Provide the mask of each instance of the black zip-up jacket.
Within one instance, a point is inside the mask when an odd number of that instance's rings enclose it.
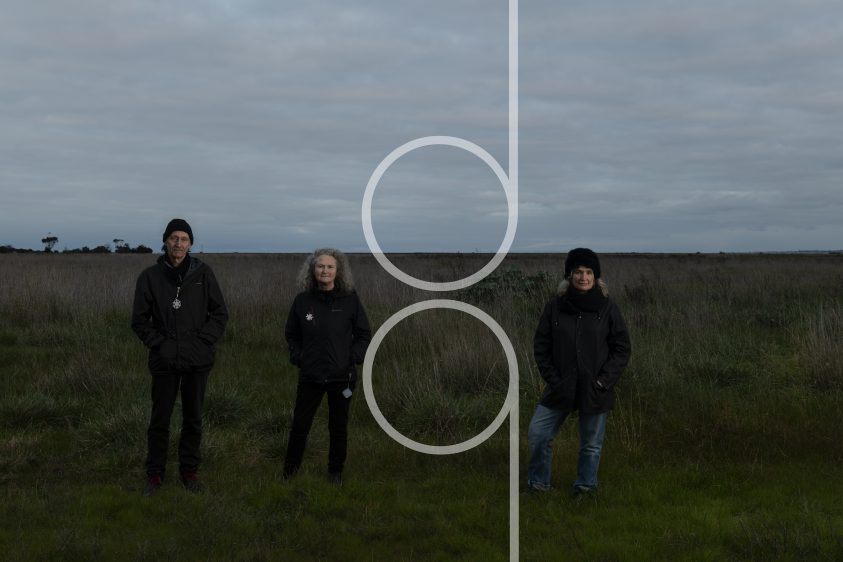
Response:
[[[289,349],[290,362],[300,368],[300,380],[319,383],[346,380],[351,384],[356,380],[355,364],[361,364],[365,357],[366,350],[371,339],[371,333],[366,313],[356,293],[338,294],[336,290],[328,291],[313,290],[300,293],[295,297],[286,323],[285,334]]]
[[[563,295],[547,302],[534,337],[534,356],[541,375],[547,383],[540,403],[547,407],[569,411],[577,409],[586,414],[602,413],[612,409],[614,401],[614,387],[628,362],[631,354],[631,343],[624,321],[616,304],[609,298],[597,313],[577,310],[567,302]]]
[[[149,349],[149,370],[154,375],[170,373],[174,371],[196,371],[209,370],[214,364],[216,342],[223,336],[228,314],[222,293],[211,268],[195,257],[188,256],[189,264],[183,276],[174,269],[165,256],[161,256],[155,265],[144,270],[138,278],[135,291],[131,325],[134,332]],[[177,298],[179,305],[173,306]]]

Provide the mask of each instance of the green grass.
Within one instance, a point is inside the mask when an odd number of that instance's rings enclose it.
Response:
[[[508,560],[508,444],[505,427],[483,445],[457,456],[426,456],[404,448],[387,437],[371,417],[359,384],[352,406],[345,486],[337,490],[324,478],[328,441],[324,406],[315,420],[301,474],[289,483],[280,476],[297,376],[287,360],[282,332],[300,256],[207,255],[225,291],[232,317],[207,389],[203,476],[209,492],[199,497],[185,493],[170,474],[159,496],[141,498],[150,389],[145,352],[127,325],[134,280],[151,256],[32,256],[0,255],[0,545],[5,560],[54,560]],[[843,360],[843,256],[677,256],[619,255],[603,257],[603,271],[630,327],[634,349],[607,432],[598,499],[580,503],[568,497],[576,461],[576,422],[565,423],[555,445],[553,493],[520,497],[521,560],[837,560],[843,558],[843,480],[838,475],[843,456]],[[502,406],[508,382],[504,353],[485,325],[450,309],[414,314],[389,333],[377,354],[373,379],[379,405],[391,423],[409,437],[430,444],[450,444],[469,438],[484,429]],[[527,461],[526,428],[543,385],[532,361],[532,335],[543,304],[554,291],[563,255],[513,255],[476,289],[437,296],[405,287],[384,273],[369,255],[351,257],[360,293],[375,328],[404,306],[430,298],[456,298],[477,305],[500,323],[511,339],[519,360],[522,481]],[[489,256],[394,256],[393,261],[412,274],[440,281],[466,276],[484,264]],[[171,430],[171,473],[175,471],[179,405]]]
[[[522,504],[522,527],[522,541],[527,559],[622,560],[838,560],[843,546],[843,510],[837,500],[843,492],[843,482],[834,477],[835,467],[795,462],[772,465],[716,463],[653,466],[649,463],[622,467],[608,461],[603,468],[603,488],[598,498],[577,501],[560,492],[528,497]],[[563,539],[554,543],[541,539],[555,532]]]

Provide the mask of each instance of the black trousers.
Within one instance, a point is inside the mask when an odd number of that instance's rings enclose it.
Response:
[[[148,431],[148,453],[146,461],[146,471],[148,475],[158,474],[163,476],[166,468],[169,439],[169,429],[171,417],[177,396],[181,393],[182,413],[182,425],[179,444],[179,464],[181,473],[196,471],[201,461],[200,450],[202,431],[202,412],[205,393],[209,371],[202,372],[176,372],[164,375],[153,375],[151,394],[152,402],[152,409]]]
[[[329,420],[328,424],[330,437],[328,461],[328,472],[335,474],[342,472],[347,454],[348,416],[351,398],[344,397],[342,393],[348,386],[348,382],[342,381],[323,384],[299,381],[298,385],[292,425],[289,436],[287,452],[284,465],[284,474],[291,475],[297,471],[302,461],[308,435],[316,412],[324,394],[328,394]]]

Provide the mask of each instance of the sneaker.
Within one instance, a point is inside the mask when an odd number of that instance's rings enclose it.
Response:
[[[145,497],[149,497],[153,495],[158,491],[162,484],[163,479],[160,474],[154,474],[148,476],[148,480],[143,490],[142,495]]]
[[[582,500],[588,498],[595,498],[597,494],[597,489],[591,487],[580,485],[575,485],[570,496],[578,500]]]
[[[342,486],[342,472],[329,472],[328,475],[329,481],[333,484],[337,486]]]
[[[181,474],[181,481],[184,488],[188,491],[192,493],[200,493],[204,491],[204,487],[198,479],[198,474],[194,471],[190,472],[186,472]]]
[[[545,487],[528,484],[522,494],[527,495],[535,495],[535,496],[550,492],[553,488],[550,486]]]

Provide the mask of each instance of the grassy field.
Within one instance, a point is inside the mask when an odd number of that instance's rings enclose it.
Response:
[[[147,255],[37,255],[0,255],[0,551],[6,560],[291,560],[348,561],[508,560],[508,445],[506,425],[490,440],[463,455],[430,457],[408,450],[387,437],[371,417],[359,384],[352,408],[345,485],[337,489],[325,479],[327,436],[325,411],[319,410],[300,477],[285,483],[280,476],[297,375],[287,361],[282,332],[302,255],[202,255],[220,279],[232,316],[207,393],[203,477],[209,492],[193,497],[169,478],[158,496],[141,498],[150,389],[144,349],[129,328],[129,309],[136,276],[154,257]],[[609,418],[598,499],[579,503],[568,497],[576,460],[576,424],[569,420],[556,440],[553,493],[520,497],[520,560],[843,560],[843,420],[843,255],[609,255],[602,258],[603,274],[630,327],[634,356],[619,388],[617,408]],[[501,409],[508,382],[505,357],[495,337],[480,321],[453,310],[427,310],[408,318],[387,335],[376,357],[373,381],[380,408],[393,425],[410,438],[430,444],[453,444],[481,432]],[[464,291],[436,295],[406,287],[384,273],[370,255],[351,256],[358,289],[375,329],[404,306],[431,298],[455,298],[478,306],[503,325],[519,357],[522,482],[526,464],[526,427],[543,385],[532,361],[532,335],[544,302],[553,294],[564,255],[510,255],[492,277]],[[401,255],[392,258],[405,271],[429,280],[452,280],[479,270],[489,255]],[[176,469],[173,442],[170,473]]]

